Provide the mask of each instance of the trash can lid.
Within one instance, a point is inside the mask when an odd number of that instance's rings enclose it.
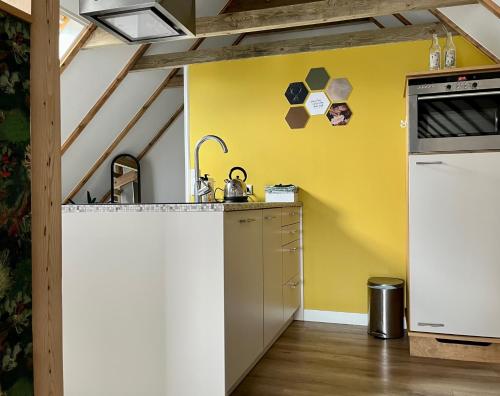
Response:
[[[367,283],[368,287],[373,288],[393,289],[402,288],[404,287],[404,280],[398,278],[380,277],[372,277],[371,279],[370,277]]]

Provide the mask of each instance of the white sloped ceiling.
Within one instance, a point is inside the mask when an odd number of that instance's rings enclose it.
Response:
[[[442,13],[463,30],[467,34],[472,37],[480,44],[496,56],[497,59],[500,59],[500,19],[482,5],[478,4],[443,8],[439,9]],[[492,0],[499,6],[500,6],[500,0]]]
[[[114,93],[63,156],[62,163],[63,199],[70,193],[106,149],[130,121],[165,78],[170,71],[161,70],[136,73],[129,73]],[[66,140],[120,72],[136,50],[138,46],[118,45],[102,48],[81,50],[61,77],[62,142]],[[143,198],[144,202],[161,202],[182,201],[184,197],[184,160],[184,138],[183,115],[181,115],[142,161]],[[120,153],[129,153],[137,156],[160,129],[183,103],[183,88],[168,88],[159,97],[114,151],[73,199],[77,203],[86,202],[86,192],[99,199],[109,191],[109,171],[111,159]],[[180,40],[167,43],[155,44],[148,50],[148,54],[167,52],[185,51],[193,44],[195,40]],[[197,1],[197,12],[199,16],[215,15],[226,5],[226,0]],[[78,0],[61,0],[61,5],[67,13],[78,18]],[[219,45],[217,40],[213,40],[212,45]],[[203,46],[210,46],[208,39]],[[222,44],[226,45],[227,37]]]

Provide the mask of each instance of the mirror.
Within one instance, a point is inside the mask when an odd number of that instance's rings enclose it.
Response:
[[[141,188],[140,165],[138,159],[129,154],[121,154],[113,159],[111,166],[111,203],[130,204],[136,204],[141,203]]]

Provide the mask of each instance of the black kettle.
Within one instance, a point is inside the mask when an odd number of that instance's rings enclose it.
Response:
[[[247,202],[248,200],[247,187],[245,183],[247,179],[247,174],[245,170],[241,167],[233,167],[230,171],[229,175],[229,179],[225,179],[224,200],[226,202]],[[238,176],[236,176],[236,179],[233,179],[233,173],[236,171],[240,171],[243,175],[243,180]]]

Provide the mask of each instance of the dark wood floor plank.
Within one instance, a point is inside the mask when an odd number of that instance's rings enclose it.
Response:
[[[361,396],[369,395],[400,396],[500,396],[500,365],[494,365],[435,359],[414,358],[409,356],[407,339],[382,341],[368,336],[365,327],[326,324],[306,322],[294,322],[234,392],[232,396]]]

